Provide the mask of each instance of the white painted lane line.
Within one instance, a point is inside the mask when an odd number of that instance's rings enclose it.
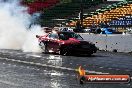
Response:
[[[27,56],[38,57],[38,58],[42,56],[38,55],[29,55],[31,54],[27,55]]]
[[[109,73],[105,73],[101,72],[93,71],[86,70],[86,72],[96,74],[111,74]]]
[[[12,59],[4,58],[0,58],[2,60],[6,60],[16,62],[27,64],[39,66],[46,67],[54,68],[59,69],[73,71],[77,71],[77,69],[75,69],[64,67],[57,66],[49,65],[38,63],[31,62],[23,61]],[[100,74],[110,74],[108,73],[99,72],[87,70],[85,71],[89,73]]]
[[[9,85],[16,86],[20,86],[20,85],[12,82],[1,80],[0,79],[0,83],[3,83]]]

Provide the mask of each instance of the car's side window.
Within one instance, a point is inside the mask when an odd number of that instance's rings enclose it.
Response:
[[[69,38],[67,35],[63,34],[59,34],[59,39],[64,40],[68,40]]]
[[[65,38],[64,34],[59,34],[59,39],[65,40]]]
[[[48,37],[51,38],[51,34],[52,33],[48,34],[47,38]]]
[[[49,38],[58,39],[59,38],[57,33],[52,33],[48,35]]]

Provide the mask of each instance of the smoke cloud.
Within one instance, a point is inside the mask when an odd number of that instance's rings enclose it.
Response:
[[[38,25],[32,26],[29,30],[29,26],[31,23],[32,18],[27,12],[27,8],[23,6],[20,5],[19,0],[0,0],[0,49],[13,49],[22,50],[26,52],[39,52],[40,50],[38,46],[38,43],[36,38],[35,37],[36,34],[42,34],[40,35],[45,34],[41,31],[41,27]]]

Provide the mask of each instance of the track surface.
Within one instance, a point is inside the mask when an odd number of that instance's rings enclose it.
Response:
[[[124,84],[88,84],[80,85],[77,80],[76,78],[76,74],[75,69],[76,69],[81,65],[91,74],[130,74],[131,77],[132,75],[132,54],[115,53],[107,52],[100,51],[90,57],[84,56],[64,56],[51,54],[31,53],[25,53],[21,51],[17,50],[0,50],[0,88],[132,88],[132,83]]]

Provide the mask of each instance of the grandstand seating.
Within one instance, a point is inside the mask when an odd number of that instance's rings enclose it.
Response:
[[[83,26],[86,26],[87,27],[92,25],[93,23],[93,22],[97,25],[102,22],[111,22],[112,20],[116,20],[120,18],[125,18],[126,15],[130,15],[131,17],[132,13],[132,4],[127,2],[122,2],[108,6],[104,8],[104,6],[102,9],[96,10],[97,11],[90,14],[92,15],[88,15],[84,20],[83,18]],[[75,26],[75,25],[77,21],[74,21],[70,23],[69,26]]]
[[[129,16],[126,16],[119,18],[115,20],[113,20],[110,22],[109,23],[110,26],[120,26],[124,27],[125,26],[129,27],[132,26],[132,15],[127,15]]]
[[[41,24],[45,24],[45,25],[49,24],[53,24],[58,22],[53,20],[56,19],[68,19],[74,17],[75,15],[78,16],[79,11],[80,13],[81,0],[73,0],[69,1],[69,0],[67,1],[69,2],[65,3],[64,2],[59,4],[55,6],[53,7],[55,8],[52,8],[45,10],[43,14],[41,15],[41,19],[44,19],[42,20],[41,20]],[[94,2],[91,0],[82,0],[83,9],[89,8],[91,5],[95,5],[94,6],[99,4],[102,0],[95,0],[95,2]]]

